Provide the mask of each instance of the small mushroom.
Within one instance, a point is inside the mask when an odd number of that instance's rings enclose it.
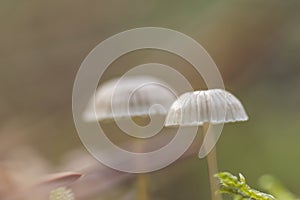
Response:
[[[224,90],[220,89],[213,89],[209,90],[190,92],[186,93],[179,97],[177,101],[175,101],[171,107],[167,116],[166,122],[166,126],[200,126],[206,123],[216,124],[232,122],[243,121],[247,121],[248,117],[241,103],[235,96],[228,92]]]
[[[170,91],[168,85],[160,80],[150,76],[128,76],[126,77],[118,78],[110,80],[102,84],[95,93],[95,98],[92,98],[84,114],[84,119],[87,121],[104,121],[126,119],[136,117],[146,117],[150,115],[167,115],[168,110],[175,99],[175,95]],[[161,105],[159,106],[152,106],[154,105]]]
[[[158,115],[164,117],[167,115],[169,109],[176,97],[168,85],[160,80],[150,76],[124,76],[124,77],[113,79],[100,85],[94,96],[91,100],[84,114],[84,119],[87,121],[108,121],[115,120],[117,124],[124,119],[128,119],[132,118],[140,122],[146,117],[156,116]],[[142,200],[148,200],[147,187],[147,178],[145,174],[139,174],[137,177],[137,199]],[[144,132],[139,127],[135,126],[136,133],[132,133],[132,129],[125,131],[132,136],[140,138],[145,138],[149,136]],[[157,123],[153,122],[154,125],[150,128],[152,131],[154,127],[157,127]],[[135,149],[140,150],[141,146],[137,145]],[[163,126],[163,122],[159,119],[159,123]]]
[[[52,189],[55,188],[64,187],[68,186],[83,176],[83,174],[75,172],[63,172],[61,173],[51,174],[42,178],[41,179],[36,185],[38,187],[43,187]]]
[[[11,200],[28,199],[43,199],[49,196],[49,191],[55,191],[50,199],[61,199],[59,198],[58,198],[62,191],[63,191],[62,188],[67,191],[70,191],[70,189],[65,189],[75,182],[80,178],[84,175],[83,174],[75,172],[63,172],[61,173],[51,174],[43,177],[38,181],[32,185],[30,186],[24,187],[15,192],[15,194],[10,195],[7,199]],[[65,200],[72,200],[72,198],[67,199]]]
[[[214,176],[218,171],[217,167],[216,152],[214,145],[216,141],[213,142],[212,149],[207,148],[206,141],[209,140],[217,140],[217,138],[211,138],[208,133],[208,129],[210,125],[221,124],[231,122],[245,121],[248,120],[248,117],[241,102],[233,95],[225,90],[219,89],[210,89],[212,90],[190,92],[186,93],[179,97],[177,101],[174,102],[170,109],[166,119],[165,126],[202,126],[205,137],[202,146],[200,150],[200,154],[204,152],[208,153],[207,158],[209,173],[211,189],[211,193],[212,199],[221,199],[221,195],[215,195],[215,192],[219,189],[218,183]]]

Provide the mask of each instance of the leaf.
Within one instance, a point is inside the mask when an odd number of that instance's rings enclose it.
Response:
[[[66,189],[65,187],[61,187],[51,191],[50,195],[49,200],[74,200],[74,195],[71,189]]]
[[[241,174],[239,174],[239,178],[227,172],[222,172],[215,175],[215,177],[216,177],[220,180],[221,188],[219,192],[226,194],[230,194],[235,196],[235,200],[275,200],[275,199],[272,195],[266,194],[251,188],[251,187],[247,185],[245,177]]]

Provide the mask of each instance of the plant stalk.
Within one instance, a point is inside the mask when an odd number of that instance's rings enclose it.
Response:
[[[214,200],[222,200],[222,197],[220,193],[218,193],[220,186],[219,188],[219,184],[218,180],[213,176],[218,173],[218,167],[217,160],[216,147],[214,146],[210,153],[207,155],[206,160],[207,158],[208,170],[209,178],[211,195],[211,199]],[[209,123],[205,123],[203,126],[203,139],[207,133],[208,127],[209,127]],[[205,148],[205,144],[203,144],[204,146]]]
[[[139,173],[141,174],[137,174],[136,181],[136,200],[147,200],[149,199],[148,194],[148,178],[147,174],[143,173]],[[138,141],[136,141],[134,147],[136,152],[143,152],[143,148],[144,148],[140,140],[138,138]],[[136,119],[135,117],[136,126],[139,126],[139,124],[143,124],[145,119],[137,117]],[[137,161],[138,166],[144,163],[138,163],[141,161]]]
[[[148,179],[146,174],[138,174],[137,176],[136,185],[137,183],[136,189],[137,187],[137,200],[148,200]]]

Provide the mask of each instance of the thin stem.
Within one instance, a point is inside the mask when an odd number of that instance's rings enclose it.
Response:
[[[147,200],[149,199],[148,194],[148,178],[147,174],[138,174],[136,180],[136,196],[137,200]],[[139,139],[136,141],[134,147],[136,152],[142,152],[144,147]],[[137,117],[135,118],[136,126],[139,126],[139,124],[143,124],[145,123],[143,118]],[[139,165],[144,163],[139,163],[139,161],[136,161],[138,162],[137,164]]]
[[[148,179],[146,174],[139,174],[138,173],[136,182],[137,186],[136,185],[137,189],[137,200],[148,200],[148,189],[147,191],[148,185]]]
[[[136,184],[137,200],[148,200],[148,179],[147,174],[139,174],[137,175]],[[142,145],[141,144],[137,142],[135,148],[136,146],[136,150],[139,151],[142,149]]]
[[[208,166],[208,170],[210,185],[211,196],[212,200],[222,200],[222,195],[216,192],[219,190],[219,185],[218,181],[214,176],[217,172],[218,174],[218,167],[217,160],[216,147],[213,147],[213,148],[210,153],[206,156]],[[209,123],[205,123],[203,126],[203,132],[204,138],[207,133],[208,127],[209,127]],[[203,144],[204,146],[205,148],[205,144]]]

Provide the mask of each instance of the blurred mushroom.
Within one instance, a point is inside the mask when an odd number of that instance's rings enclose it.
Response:
[[[78,181],[74,182],[70,188],[75,192],[76,199],[80,200],[91,199],[89,198],[99,197],[99,195],[104,196],[112,190],[115,191],[117,190],[117,186],[121,185],[128,189],[137,176],[134,174],[125,173],[111,169],[96,161],[96,159],[92,159],[92,156],[85,151],[81,150],[74,150],[63,157],[63,161],[66,162],[60,170],[63,171],[67,169],[72,170],[78,171],[85,175]],[[170,141],[170,134],[162,134],[152,138],[150,138],[154,141],[145,143],[143,149],[148,152],[154,149],[158,149]],[[199,151],[198,144],[193,144],[184,154],[178,161],[184,161],[191,158],[197,154],[197,151]],[[132,145],[131,142],[126,142],[121,146],[127,149]],[[133,195],[131,190],[131,199],[134,199]],[[173,131],[165,130],[169,133]]]
[[[64,188],[68,187],[76,181],[81,177],[82,177],[82,174],[75,172],[63,172],[61,173],[51,174],[43,177],[38,181],[34,184],[30,186],[24,187],[15,192],[15,194],[12,194],[7,197],[8,200],[30,199],[46,199],[48,198],[51,191],[55,191],[60,188]],[[58,192],[53,194],[58,194],[55,196],[59,196]],[[51,199],[55,199],[54,197]]]
[[[167,84],[160,80],[150,76],[127,76],[129,77],[124,77],[113,79],[102,84],[95,93],[95,99],[92,98],[84,114],[84,119],[87,121],[102,121],[126,119],[136,117],[146,117],[150,115],[166,115],[172,103],[175,99],[175,95],[168,89],[170,88]],[[153,105],[160,105],[160,107],[153,107]]]
[[[51,174],[44,177],[36,184],[37,187],[41,187],[54,188],[64,187],[69,185],[76,181],[83,176],[83,174],[75,172],[63,172],[61,173]]]
[[[244,121],[248,120],[248,117],[240,101],[234,96],[230,93],[224,90],[220,89],[213,89],[209,90],[203,91],[198,91],[186,93],[180,96],[178,100],[174,102],[170,109],[166,119],[165,126],[203,126],[203,131],[204,135],[207,134],[209,125],[212,124],[218,124],[231,122]],[[214,193],[219,189],[218,183],[214,176],[218,171],[217,166],[216,151],[214,147],[207,157],[211,189],[211,193],[212,199],[221,199],[221,195]],[[203,144],[200,150],[201,152],[202,148],[207,151],[205,142],[206,142],[205,138]]]
[[[88,121],[104,121],[113,120],[118,121],[122,119],[129,119],[133,118],[135,121],[144,122],[146,117],[158,116],[165,116],[167,113],[172,103],[175,99],[175,95],[170,91],[170,87],[165,83],[158,79],[148,76],[128,76],[114,79],[102,84],[97,91],[88,106],[84,114],[84,119]],[[147,178],[145,174],[139,174],[137,180],[137,199],[142,200],[148,200],[147,187]],[[139,138],[145,138],[145,131],[144,133],[139,130],[135,130],[136,134],[131,128],[128,133],[132,136]],[[134,150],[141,151],[141,146],[137,143]],[[163,128],[163,123],[160,119],[159,122]],[[134,126],[138,129],[138,128],[134,122]],[[151,121],[153,125],[155,123]]]
[[[75,182],[84,175],[80,174],[82,173],[72,172],[63,172],[61,173],[51,174],[44,177],[35,185],[33,187],[31,190],[37,190],[42,194],[46,194],[47,197],[48,195],[50,200],[74,200],[74,195],[71,189],[66,187],[68,187]],[[49,190],[50,192],[50,197],[49,194]]]

